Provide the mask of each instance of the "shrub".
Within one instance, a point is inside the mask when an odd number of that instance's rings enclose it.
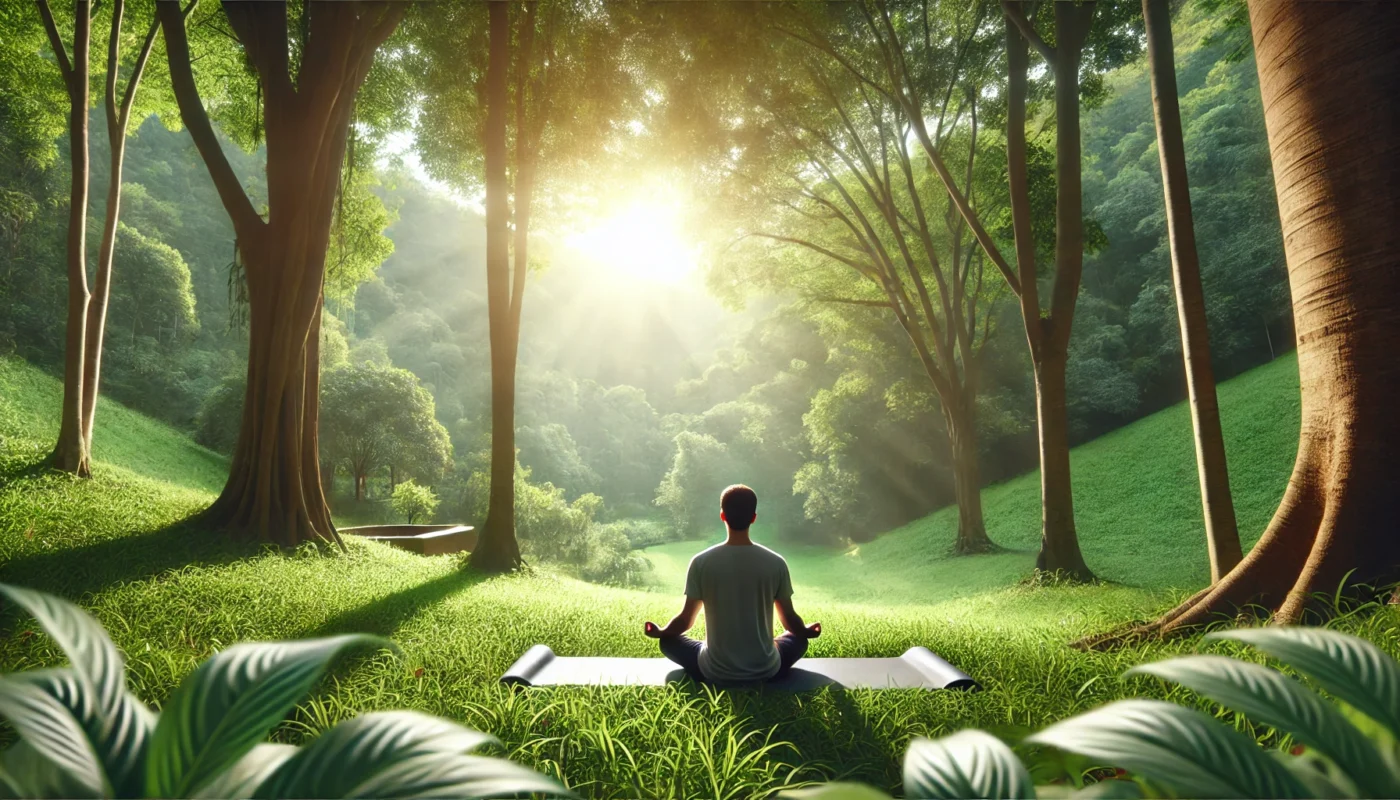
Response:
[[[593,525],[587,533],[586,559],[580,571],[580,577],[588,581],[626,586],[641,583],[644,577],[652,568],[651,563],[643,556],[634,552],[632,543],[619,522],[603,525]]]
[[[339,723],[303,747],[265,742],[268,735],[317,682],[333,658],[349,648],[392,644],[369,635],[345,635],[313,640],[239,643],[213,655],[182,681],[159,714],[147,709],[126,687],[123,658],[101,626],[87,612],[57,597],[0,583],[0,594],[33,615],[70,660],[70,667],[14,673],[0,678],[0,712],[20,738],[0,754],[0,797],[260,797],[511,797],[531,793],[572,796],[555,781],[506,760],[467,754],[495,741],[492,737],[442,719],[408,711],[379,711]]]
[[[917,798],[1136,797],[1356,798],[1400,796],[1400,664],[1365,639],[1319,628],[1277,627],[1216,632],[1206,638],[1236,640],[1282,661],[1347,705],[1341,709],[1299,681],[1267,666],[1218,655],[1187,656],[1139,666],[1126,674],[1153,676],[1182,685],[1296,741],[1289,751],[1264,748],[1223,722],[1200,711],[1157,700],[1134,699],[1118,701],[1055,724],[1025,740],[1029,744],[1050,747],[1085,758],[1095,764],[1123,769],[1125,779],[1107,779],[1078,790],[1061,786],[1034,786],[1030,774],[1007,745],[983,731],[967,730],[937,740],[915,739],[904,761],[904,794]],[[835,783],[783,795],[808,800],[866,800],[885,796],[868,786]]]
[[[390,502],[393,510],[406,517],[410,525],[417,519],[429,520],[438,507],[439,499],[430,487],[420,485],[411,479],[398,484],[393,491]]]

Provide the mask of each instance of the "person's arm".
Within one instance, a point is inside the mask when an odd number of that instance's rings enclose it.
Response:
[[[644,631],[647,636],[654,638],[667,638],[683,634],[693,626],[701,606],[701,600],[686,596],[682,610],[664,627],[659,627],[650,621],[644,622]]]
[[[821,627],[819,622],[809,626],[805,624],[802,618],[795,610],[790,596],[775,600],[775,605],[778,611],[780,620],[785,630],[797,636],[810,639],[820,637]]]

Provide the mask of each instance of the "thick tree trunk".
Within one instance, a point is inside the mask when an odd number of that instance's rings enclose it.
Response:
[[[981,500],[981,481],[976,426],[975,410],[968,408],[945,414],[946,427],[949,435],[954,467],[954,491],[959,513],[959,522],[955,551],[960,554],[970,554],[990,552],[998,549],[987,535]]]
[[[1242,560],[1242,552],[1231,495],[1225,449],[1210,355],[1204,295],[1196,246],[1175,75],[1170,12],[1168,0],[1143,0],[1154,108],[1166,206],[1166,216],[1202,501],[1212,584],[1220,579]]]
[[[90,298],[86,268],[86,219],[89,178],[88,136],[90,19],[88,3],[77,0],[74,4],[74,39],[70,72],[65,75],[69,98],[70,175],[69,216],[66,249],[67,271],[67,314],[65,348],[64,389],[61,410],[59,435],[50,459],[52,467],[86,478],[91,473],[89,448],[83,432],[83,378],[85,355],[87,310]]]
[[[1400,111],[1392,95],[1400,73],[1400,6],[1390,4],[1302,2],[1298,0],[1251,0],[1250,15],[1292,294],[1301,390],[1300,442],[1294,470],[1280,507],[1258,543],[1236,568],[1214,585],[1139,632],[1168,633],[1207,623],[1250,602],[1272,611],[1275,623],[1299,622],[1318,596],[1337,591],[1342,583],[1380,585],[1400,577],[1400,539],[1393,534],[1400,515],[1400,416],[1394,409],[1400,391],[1400,314],[1400,236],[1394,223],[1400,216]],[[1082,646],[1096,646],[1121,640],[1121,634],[1085,639]]]
[[[487,515],[469,564],[488,573],[515,570],[522,564],[514,524],[514,476],[515,458],[514,433],[515,358],[511,321],[511,282],[506,169],[506,147],[507,77],[510,31],[507,2],[496,0],[488,3],[489,25],[489,52],[485,92],[487,108],[483,146],[485,161],[488,306],[491,354],[492,404],[492,436],[491,475]]]

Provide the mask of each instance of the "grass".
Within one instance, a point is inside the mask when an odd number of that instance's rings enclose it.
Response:
[[[1204,585],[1209,577],[1189,413],[1181,403],[1074,449],[1072,456],[1076,518],[1080,542],[1087,563],[1102,579],[1148,590],[1190,590]],[[829,549],[779,546],[793,568],[796,593],[803,597],[899,605],[935,603],[1002,589],[1024,577],[1032,569],[1040,534],[1039,475],[1035,471],[984,490],[983,499],[988,536],[1008,551],[988,556],[948,558],[956,533],[957,509],[944,509],[834,557]],[[1296,360],[1291,355],[1239,376],[1218,388],[1233,495],[1241,537],[1246,550],[1258,539],[1282,496],[1296,452],[1300,413]],[[679,592],[690,556],[711,542],[677,542],[646,549],[654,567],[652,586],[664,591]],[[761,516],[754,535],[762,538]]]
[[[419,557],[372,542],[352,542],[347,553],[282,552],[230,543],[181,521],[209,500],[220,481],[191,478],[219,462],[166,429],[109,407],[99,416],[97,477],[81,482],[36,469],[53,433],[42,424],[57,383],[13,362],[0,362],[0,433],[8,445],[0,454],[0,579],[76,597],[104,623],[128,658],[133,689],[158,705],[199,661],[232,642],[368,631],[389,636],[404,649],[402,659],[379,654],[345,662],[275,735],[294,742],[366,709],[409,707],[459,720],[500,737],[505,755],[562,779],[582,795],[594,797],[753,797],[813,781],[851,778],[897,791],[900,759],[911,736],[936,736],[974,725],[1009,737],[1130,693],[1187,698],[1147,679],[1118,680],[1123,669],[1140,661],[1201,646],[1193,639],[1104,653],[1080,653],[1065,646],[1067,640],[1164,607],[1175,592],[1143,584],[1044,588],[1007,586],[1023,574],[1025,552],[956,560],[921,587],[922,566],[911,564],[886,586],[875,585],[876,569],[893,569],[901,557],[933,565],[946,541],[946,522],[936,517],[864,546],[857,557],[794,555],[805,615],[823,621],[828,634],[812,643],[812,656],[891,655],[919,643],[928,646],[981,680],[986,690],[975,694],[908,691],[821,691],[804,695],[714,691],[688,686],[651,689],[616,687],[510,691],[495,680],[531,643],[546,642],[563,655],[652,655],[655,645],[640,634],[640,620],[665,618],[676,609],[672,594],[602,587],[542,571],[490,579],[462,570],[454,557]],[[31,622],[2,619],[0,669],[11,671],[58,664],[63,658]],[[1012,538],[1023,486],[1017,480],[987,492],[994,537],[1024,551],[1029,540]],[[1114,549],[1094,542],[1111,521],[1086,500],[1082,516],[1089,561],[1108,575]],[[1342,623],[1400,652],[1396,614],[1386,611]],[[1286,391],[1292,367],[1286,363],[1246,376],[1261,404]],[[1113,449],[1093,444],[1075,455],[1082,480],[1093,482],[1093,463],[1114,464]],[[1241,424],[1243,392],[1223,391],[1227,428]],[[1042,779],[1062,774],[1067,767],[1044,757],[1035,762]],[[119,440],[118,427],[139,425],[142,435]],[[1141,504],[1140,493],[1128,493],[1121,505]],[[1176,489],[1185,495],[1194,484],[1193,474]],[[1132,443],[1131,431],[1118,434],[1125,451]],[[1149,419],[1167,437],[1173,425]],[[1220,709],[1190,700],[1242,725]],[[1144,555],[1168,548],[1144,545]]]

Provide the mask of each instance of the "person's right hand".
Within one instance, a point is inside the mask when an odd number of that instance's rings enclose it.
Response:
[[[815,622],[805,627],[808,639],[813,639],[818,638],[821,634],[821,622]]]

